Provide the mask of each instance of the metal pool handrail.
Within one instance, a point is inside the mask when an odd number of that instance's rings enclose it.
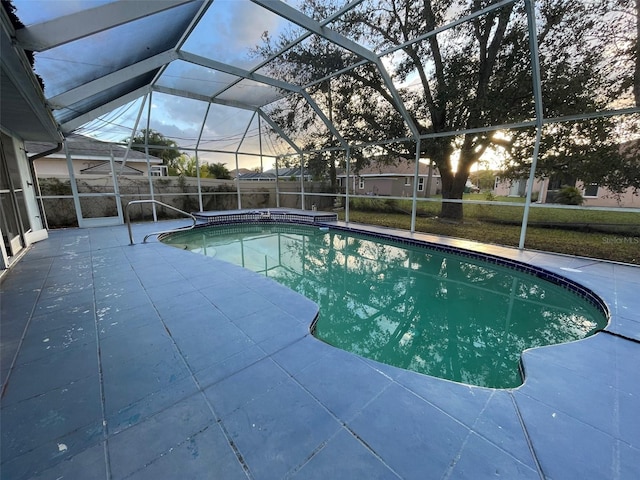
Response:
[[[155,200],[147,199],[149,200],[137,200],[128,202],[125,208],[125,219],[129,233],[130,245],[134,245],[129,212],[129,207],[134,204],[152,203],[163,206],[172,210],[183,214],[189,217],[194,221],[192,226],[176,229],[154,232],[147,234],[142,241],[145,243],[148,237],[165,233],[169,233],[193,229],[196,226],[197,220],[195,216],[165,203]]]

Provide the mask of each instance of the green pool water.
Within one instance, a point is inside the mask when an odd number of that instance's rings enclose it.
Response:
[[[606,326],[606,318],[600,310],[579,296],[546,280],[505,267],[462,256],[377,239],[354,233],[302,225],[252,224],[197,229],[170,235],[162,242],[233,263],[267,276],[304,295],[318,304],[321,311],[313,335],[334,346],[383,363],[466,384],[498,388],[511,388],[522,384],[519,361],[522,352],[528,348],[579,340]]]

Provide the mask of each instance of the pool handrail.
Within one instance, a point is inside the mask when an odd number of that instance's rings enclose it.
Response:
[[[162,206],[183,214],[193,220],[193,224],[191,226],[168,230],[153,232],[146,235],[143,240],[145,244],[147,239],[151,236],[180,231],[189,230],[193,229],[197,223],[197,218],[193,215],[189,213],[172,206],[156,200],[150,199],[144,200],[136,200],[128,202],[125,208],[125,219],[129,233],[130,245],[135,245],[133,238],[129,213],[129,207],[134,204],[150,203]]]

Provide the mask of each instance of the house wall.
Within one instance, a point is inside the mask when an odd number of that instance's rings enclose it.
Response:
[[[619,207],[636,208],[640,207],[640,196],[634,194],[631,188],[627,189],[621,194],[617,195],[610,190],[604,187],[598,187],[597,192],[595,196],[587,196],[586,186],[583,182],[577,180],[576,187],[583,194],[584,201],[583,206],[602,207]],[[539,194],[538,202],[547,203],[547,199],[549,179],[536,179],[534,183],[533,192]],[[497,196],[510,196],[514,181],[504,180],[498,180],[493,190],[493,194]],[[520,182],[527,182],[523,178]]]
[[[410,177],[407,184],[407,177],[401,177],[399,178],[394,178],[393,189],[393,193],[390,195],[402,197],[412,197],[414,190],[414,178]],[[435,195],[440,193],[441,189],[440,177],[432,177],[429,195]],[[424,176],[420,176],[420,179],[423,179],[422,187],[422,191],[418,190],[417,193],[417,197],[427,197],[427,187],[428,177]]]
[[[378,178],[364,177],[364,189],[359,189],[359,179],[356,179],[356,186],[354,190],[354,194],[360,195],[364,194],[371,195],[377,195],[388,196],[393,195],[394,187],[393,179],[387,178]]]
[[[38,177],[61,176],[68,176],[68,171],[66,157],[52,156],[39,159],[34,162],[36,173]],[[87,174],[82,174],[80,170],[93,166],[101,164],[109,160],[108,158],[90,159],[72,158],[72,162],[74,169],[74,175],[78,176],[80,175],[84,176]],[[144,176],[148,176],[148,169],[146,161],[127,160],[126,165],[142,171]]]
[[[584,201],[583,206],[615,207],[640,208],[640,196],[633,194],[633,189],[629,188],[625,190],[622,194],[617,195],[610,190],[604,187],[598,187],[597,192],[595,196],[585,196],[585,193],[592,193],[585,191],[585,186],[583,182],[577,181],[576,186],[583,195]]]
[[[351,177],[350,193],[357,195],[373,195],[403,197],[411,197],[413,194],[414,177],[387,177],[366,176],[364,177]],[[430,195],[434,195],[439,193],[441,188],[440,177],[434,177],[431,182]],[[418,197],[427,197],[427,185],[428,179],[425,175],[423,182],[423,191],[416,192]],[[360,188],[360,178],[364,178],[364,188]],[[341,177],[342,185],[344,185],[345,177]],[[409,183],[405,182],[409,178]]]
[[[492,193],[497,196],[520,196],[514,194],[514,190],[519,190],[518,186],[526,185],[527,179],[511,180],[497,178]],[[540,192],[545,192],[548,184],[548,179],[535,179],[533,187],[533,194],[540,194]],[[525,188],[520,189],[526,193],[526,186]]]

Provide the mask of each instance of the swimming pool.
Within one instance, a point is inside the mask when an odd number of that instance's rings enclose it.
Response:
[[[466,384],[497,388],[513,388],[523,383],[518,360],[525,349],[577,340],[590,335],[606,326],[608,316],[586,290],[568,282],[545,279],[543,271],[517,265],[479,259],[475,256],[406,242],[377,238],[346,230],[314,226],[266,223],[262,224],[240,224],[202,228],[166,235],[161,241],[173,246],[228,261],[268,276],[315,301],[320,306],[320,313],[312,331],[316,337],[334,346],[384,363]]]

